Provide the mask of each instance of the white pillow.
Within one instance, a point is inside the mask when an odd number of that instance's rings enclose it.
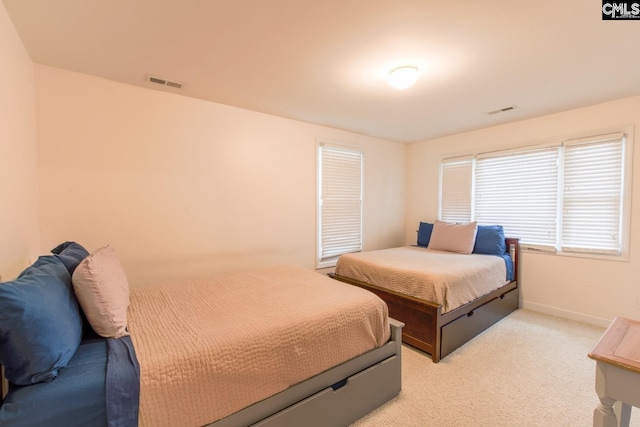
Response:
[[[443,221],[436,220],[434,224],[432,233],[428,248],[429,249],[467,254],[471,254],[474,248],[477,231],[477,221],[464,224],[443,222]]]
[[[97,334],[104,337],[117,338],[129,335],[127,331],[127,311],[129,304],[129,286],[125,272],[113,249],[108,245],[93,252],[82,261],[75,270],[72,277],[72,281],[75,293],[88,321]]]

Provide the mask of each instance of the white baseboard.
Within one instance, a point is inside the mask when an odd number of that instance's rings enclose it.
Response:
[[[526,309],[558,317],[576,321],[602,327],[608,327],[612,319],[606,319],[588,315],[581,313],[564,310],[554,307],[520,300],[520,307]]]

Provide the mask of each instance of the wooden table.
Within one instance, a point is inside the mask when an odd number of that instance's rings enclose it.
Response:
[[[601,403],[594,409],[593,427],[629,427],[632,406],[640,407],[640,322],[620,317],[616,317],[612,322],[595,347],[589,354],[590,358],[596,360],[596,369],[595,388]],[[620,425],[612,406],[617,402],[621,403]]]

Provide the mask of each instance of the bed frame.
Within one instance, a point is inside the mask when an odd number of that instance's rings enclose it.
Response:
[[[308,426],[312,427],[337,426],[347,426],[396,396],[401,391],[401,355],[403,323],[390,318],[391,338],[386,344],[328,370],[290,388],[209,425],[211,427],[250,426],[270,427],[289,426]]]
[[[376,294],[388,304],[390,317],[401,320],[405,325],[402,338],[404,342],[430,354],[434,364],[515,310],[519,307],[519,294],[518,279],[519,275],[518,262],[520,250],[518,238],[505,238],[506,247],[513,260],[513,268],[514,280],[491,292],[458,308],[443,314],[441,305],[409,296],[357,280],[331,273],[330,277],[368,290]]]

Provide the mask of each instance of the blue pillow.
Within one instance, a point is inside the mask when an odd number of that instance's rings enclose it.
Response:
[[[82,333],[82,326],[79,307],[71,283],[71,276],[62,261],[54,256],[40,256],[36,262],[20,274],[16,280],[0,284],[0,361],[5,367],[5,375],[10,382],[19,385],[27,385],[54,380],[61,369],[65,368],[80,344]]]
[[[79,244],[75,242],[63,242],[50,251],[57,256],[56,257],[60,259],[72,276],[75,269],[82,260],[89,255],[89,252]]]
[[[80,262],[89,255],[89,252],[81,245],[75,242],[64,242],[52,249],[51,251],[56,257],[60,259],[67,269],[71,276]],[[91,326],[82,309],[80,309],[83,328],[83,337],[97,336],[97,335]]]
[[[474,248],[472,253],[478,254],[501,255],[506,252],[506,245],[503,227],[499,225],[493,225],[485,226],[479,225],[477,229],[476,240]]]
[[[433,224],[431,223],[420,222],[418,232],[417,245],[427,247],[429,243],[431,236],[433,228]]]

